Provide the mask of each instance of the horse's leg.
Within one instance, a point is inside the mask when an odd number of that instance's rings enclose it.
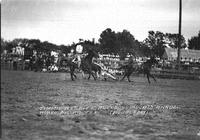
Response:
[[[83,79],[85,79],[85,75],[84,71],[82,71],[82,75]]]
[[[127,77],[129,82],[134,82],[130,80],[130,77],[133,72],[133,70],[131,71],[127,74]]]
[[[100,78],[99,72],[96,72],[97,78]]]
[[[128,82],[132,82],[130,79],[130,75],[127,76]]]
[[[142,72],[143,72],[143,74],[144,78],[146,73],[147,74],[146,70],[144,68]]]
[[[75,73],[74,74],[75,68],[73,72],[73,77],[77,79],[77,77]]]
[[[91,76],[91,74],[89,74],[88,79],[89,80]]]
[[[101,77],[99,76],[98,72],[96,72],[94,73],[96,77],[95,76],[96,79]],[[89,75],[88,79],[90,79],[90,76],[92,75]]]
[[[130,72],[127,76],[128,82],[132,82],[130,79],[130,77],[131,73]]]
[[[151,78],[152,77],[153,78],[156,83],[156,78],[153,76],[155,75],[149,74]]]
[[[71,80],[74,81],[74,68],[72,67],[70,67],[70,70]]]
[[[73,72],[73,76],[77,79],[77,77]]]
[[[91,71],[87,70],[87,71],[89,75],[87,79],[89,80],[91,76]]]
[[[150,82],[149,77],[150,73],[146,73],[147,75],[148,82],[150,85]]]
[[[73,74],[73,72],[70,72],[71,76],[71,80],[74,81]]]
[[[90,75],[90,72],[89,74],[88,81],[90,79],[91,75],[92,75],[94,79],[95,81],[97,77],[98,79],[99,77],[99,76],[97,72],[95,72],[96,77],[94,78],[94,75],[92,73],[92,70]]]
[[[101,68],[99,68],[97,72],[99,76],[99,79],[101,79],[102,73]]]
[[[88,79],[89,81],[91,74],[94,79],[95,81],[96,79],[96,78],[92,72],[92,70],[90,69],[88,69],[88,73],[89,75]]]
[[[93,77],[95,81],[96,79],[96,78],[92,72],[91,70],[90,72]]]
[[[124,79],[127,75],[126,72],[123,77],[120,81],[123,81]]]

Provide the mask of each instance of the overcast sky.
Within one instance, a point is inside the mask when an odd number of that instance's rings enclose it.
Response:
[[[149,30],[160,31],[166,33],[177,33],[178,31],[179,0],[1,0],[1,37],[7,40],[11,40],[15,38],[32,38],[39,39],[42,41],[48,41],[57,44],[70,44],[73,42],[78,42],[79,38],[86,39],[90,39],[95,38],[96,42],[99,39],[101,32],[107,28],[110,28],[117,32],[126,29],[134,35],[134,37],[140,41],[144,40],[147,36]],[[186,40],[192,36],[197,35],[200,28],[200,0],[182,0],[183,4],[182,33],[186,39]]]

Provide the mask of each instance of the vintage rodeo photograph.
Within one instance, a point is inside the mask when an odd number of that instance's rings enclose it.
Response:
[[[0,0],[1,6],[1,136],[1,140],[200,140],[200,15],[200,0]]]

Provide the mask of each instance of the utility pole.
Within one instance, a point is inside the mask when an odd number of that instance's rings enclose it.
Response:
[[[178,41],[178,55],[177,59],[178,65],[178,70],[180,70],[180,56],[181,42],[181,29],[182,15],[182,0],[179,0],[179,28]]]

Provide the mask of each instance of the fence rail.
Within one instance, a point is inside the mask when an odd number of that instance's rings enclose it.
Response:
[[[1,62],[1,69],[6,70],[24,70],[24,63],[15,62],[11,62],[10,61],[6,62]]]
[[[199,71],[189,72],[191,71],[186,71],[170,70],[152,70],[152,74],[156,75],[158,77],[163,78],[178,79],[188,79],[199,80],[200,78],[200,73]]]

